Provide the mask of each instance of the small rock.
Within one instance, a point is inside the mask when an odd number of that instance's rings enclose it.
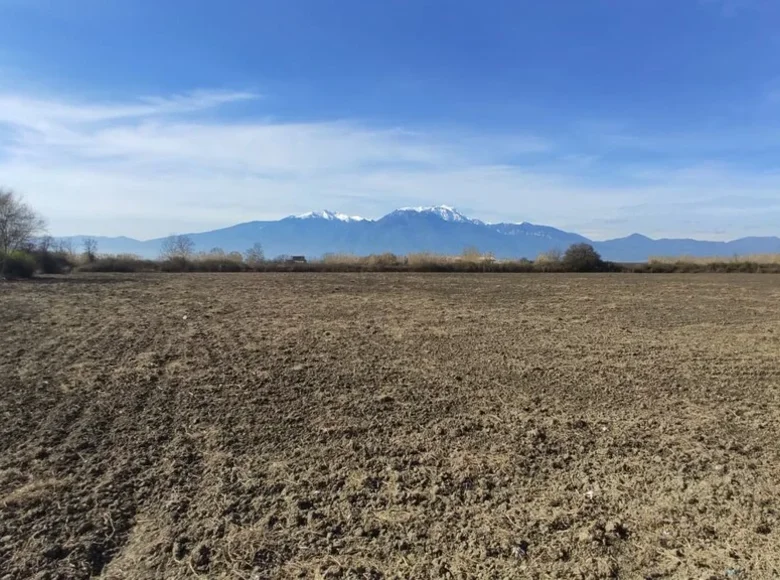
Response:
[[[756,533],[763,534],[765,535],[771,533],[771,529],[769,525],[764,522],[760,524],[755,529]]]
[[[584,530],[580,532],[578,536],[578,540],[582,543],[589,543],[593,541],[593,537],[590,531],[588,530]]]
[[[512,549],[512,554],[515,558],[522,559],[527,557],[528,553],[529,543],[524,540],[515,545]]]
[[[211,550],[209,546],[205,544],[201,544],[195,551],[191,561],[197,571],[207,571],[211,562]]]
[[[184,558],[188,554],[187,543],[187,538],[180,538],[175,541],[173,545],[172,552],[175,558],[180,560]]]
[[[48,559],[54,560],[61,559],[66,555],[64,550],[62,546],[58,544],[52,544],[46,548],[43,555]]]
[[[606,524],[605,529],[606,533],[617,537],[622,539],[628,536],[628,530],[620,521],[616,520],[612,520]]]

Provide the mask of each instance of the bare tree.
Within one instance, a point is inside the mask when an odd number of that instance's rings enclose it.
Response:
[[[8,257],[10,253],[31,245],[35,235],[45,230],[45,221],[32,207],[25,203],[22,197],[9,190],[0,188],[0,261],[0,275],[5,273]]]
[[[255,267],[262,264],[265,260],[264,250],[261,244],[258,242],[253,245],[250,249],[245,252],[245,260],[248,265],[252,267]]]
[[[191,257],[194,252],[195,244],[189,236],[183,235],[172,235],[164,240],[161,246],[161,251],[160,255],[162,259],[186,259]]]
[[[57,252],[66,256],[71,259],[75,257],[72,239],[60,239],[57,245]]]
[[[91,263],[95,262],[97,258],[98,246],[97,240],[90,237],[83,240],[84,256],[87,262]]]
[[[45,235],[38,240],[37,249],[38,252],[43,255],[46,255],[53,251],[56,251],[56,246],[54,238],[49,235]]]

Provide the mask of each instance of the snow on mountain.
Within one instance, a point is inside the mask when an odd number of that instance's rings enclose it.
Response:
[[[484,224],[479,220],[470,218],[464,215],[453,207],[444,205],[420,207],[406,207],[400,208],[387,215],[400,215],[412,213],[438,217],[443,220],[449,222],[478,224],[479,225]],[[354,222],[363,221],[374,221],[369,219],[358,216],[351,216],[342,213],[325,210],[320,211],[314,211],[294,216],[290,216],[290,219],[322,219],[330,221]]]
[[[534,237],[542,238],[552,240],[565,240],[568,244],[581,242],[590,243],[590,240],[582,236],[568,232],[564,232],[556,228],[524,222],[519,223],[505,223],[485,224],[490,228],[503,235],[509,236]]]
[[[361,255],[389,252],[400,254],[427,252],[457,255],[467,247],[475,247],[484,252],[491,252],[500,258],[533,257],[553,249],[564,250],[574,243],[591,243],[605,259],[619,261],[643,261],[654,255],[718,256],[780,253],[780,237],[745,238],[728,242],[711,242],[686,239],[652,239],[636,234],[624,238],[602,241],[592,241],[578,234],[531,223],[485,223],[465,216],[452,207],[441,205],[426,207],[406,207],[392,212],[377,220],[363,218],[325,210],[293,216],[277,221],[252,221],[207,232],[189,234],[198,252],[218,247],[228,252],[243,251],[260,242],[269,256],[290,255],[322,256],[327,253],[343,253]],[[98,238],[100,253],[133,253],[146,257],[158,257],[164,239],[142,241],[125,238]],[[75,246],[82,245],[83,237],[76,236],[68,239]]]
[[[331,221],[335,220],[344,222],[363,221],[371,221],[359,216],[350,216],[342,213],[329,211],[330,210],[321,210],[323,211],[309,212],[299,215],[293,217],[297,219],[323,219]]]
[[[395,211],[400,212],[412,212],[421,213],[438,216],[445,221],[466,223],[483,224],[480,220],[469,218],[465,216],[456,209],[452,207],[444,205],[437,205],[439,206],[421,207],[404,207]]]

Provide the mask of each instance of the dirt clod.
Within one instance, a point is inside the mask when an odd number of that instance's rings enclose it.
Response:
[[[50,278],[0,287],[0,579],[252,578],[428,579],[557,578],[777,578],[780,510],[780,412],[777,407],[780,361],[780,287],[775,276],[491,275],[184,274]]]

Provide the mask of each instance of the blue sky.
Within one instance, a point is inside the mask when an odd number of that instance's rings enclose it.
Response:
[[[448,204],[485,221],[529,221],[557,226],[600,239],[638,233],[718,239],[780,233],[780,3],[773,0],[599,0],[520,1],[404,0],[373,2],[362,0],[0,0],[0,184],[17,190],[46,215],[53,235],[83,233],[147,238],[326,208],[375,218],[399,206]]]

